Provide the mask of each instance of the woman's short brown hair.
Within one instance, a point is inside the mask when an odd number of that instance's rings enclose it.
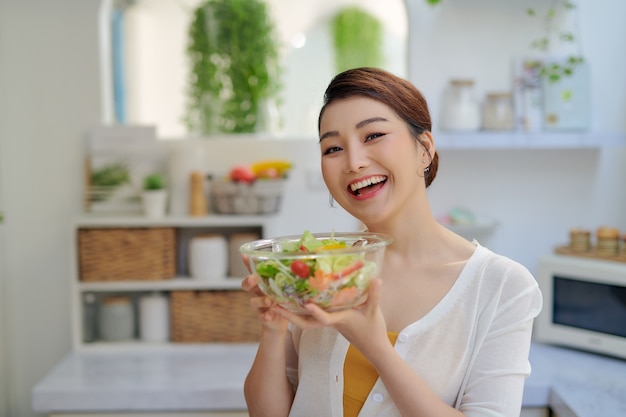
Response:
[[[412,135],[420,145],[424,146],[420,135],[426,131],[430,132],[432,127],[429,109],[426,101],[420,91],[410,82],[387,71],[376,68],[363,67],[351,69],[338,74],[332,79],[325,92],[323,104],[318,119],[318,131],[320,127],[321,119],[328,105],[335,101],[358,96],[371,98],[388,106],[407,124]],[[439,157],[436,151],[428,168],[424,173],[426,188],[431,184],[437,173]]]

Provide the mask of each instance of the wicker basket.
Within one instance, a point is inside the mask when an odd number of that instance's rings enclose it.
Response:
[[[250,294],[240,290],[224,290],[206,291],[172,291],[170,298],[170,313],[171,341],[181,343],[234,342],[257,342],[260,338],[260,324],[258,320],[256,310],[250,306]]]
[[[176,257],[175,253],[176,239],[174,228],[86,228],[78,230],[80,280],[85,281],[140,281],[161,280],[173,278],[176,274]]]
[[[210,181],[210,198],[213,211],[217,213],[226,214],[265,214],[276,213],[279,209],[285,180],[280,179],[264,180],[257,180],[250,184],[219,179]]]

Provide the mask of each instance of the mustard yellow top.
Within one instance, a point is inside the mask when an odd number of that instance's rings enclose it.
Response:
[[[344,417],[356,417],[359,413],[365,401],[377,379],[378,375],[375,369],[357,349],[350,345],[348,349],[344,364],[344,384],[343,401]],[[388,332],[389,341],[394,345],[398,335],[398,332]]]

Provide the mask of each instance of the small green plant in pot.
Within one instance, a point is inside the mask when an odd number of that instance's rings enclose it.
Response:
[[[143,179],[143,187],[142,200],[144,212],[145,215],[150,218],[160,218],[165,216],[167,209],[167,193],[165,185],[165,180],[163,175],[159,173],[152,173],[147,175]]]
[[[159,173],[153,173],[144,177],[143,186],[144,190],[161,190],[165,188],[165,183],[163,175]]]

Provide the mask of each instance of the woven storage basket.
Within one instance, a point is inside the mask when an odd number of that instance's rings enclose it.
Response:
[[[82,281],[140,281],[161,280],[173,278],[176,274],[175,235],[175,228],[90,228],[78,230],[80,276]]]
[[[172,342],[187,343],[228,342],[257,342],[260,338],[260,324],[258,320],[256,310],[250,306],[250,294],[240,290],[224,290],[206,291],[173,291],[170,296],[170,314],[171,338]]]

